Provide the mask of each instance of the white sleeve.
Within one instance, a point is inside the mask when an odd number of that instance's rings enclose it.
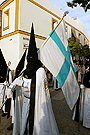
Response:
[[[20,77],[22,76],[19,77],[17,78],[10,84],[12,85],[9,86],[12,90],[16,85],[21,86],[22,86],[23,82],[23,79],[22,81]]]
[[[12,83],[12,73],[13,72],[9,71],[9,83]]]
[[[6,94],[7,96],[7,98],[12,98],[12,92],[10,88],[7,88]]]

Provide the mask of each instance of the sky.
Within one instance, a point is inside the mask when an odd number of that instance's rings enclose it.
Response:
[[[85,13],[83,8],[78,5],[77,7],[72,8],[68,7],[66,1],[70,2],[73,0],[48,0],[50,1],[55,5],[61,9],[61,10],[65,12],[65,11],[69,11],[68,15],[71,17],[78,17],[83,23],[83,25],[89,36],[89,47],[90,45],[90,10],[86,10],[88,11]]]

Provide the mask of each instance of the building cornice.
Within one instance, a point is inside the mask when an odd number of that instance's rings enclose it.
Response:
[[[0,9],[2,10],[12,2],[15,0],[5,0],[2,4],[1,2]]]
[[[18,30],[19,22],[19,0],[16,0],[16,6],[15,19],[15,32],[12,32],[8,34],[1,37],[0,38],[1,39],[2,39],[15,34],[20,33],[20,30]],[[33,0],[27,0],[30,2],[42,9],[55,17],[60,20],[61,18],[57,15],[49,10],[43,6],[39,4]],[[5,1],[1,3],[0,8],[0,10],[2,10],[12,2],[15,0],[5,0]],[[71,27],[78,31],[79,33],[83,34],[88,41],[89,41],[89,40],[84,33],[79,30],[72,25],[65,21],[66,24]],[[23,32],[23,34],[27,35],[29,34],[25,34],[29,32]],[[45,40],[45,38],[42,39]],[[39,35],[39,37],[40,37],[40,36]],[[42,37],[42,36],[41,35],[41,37]]]
[[[33,0],[27,0],[39,7],[52,15],[60,20],[61,18],[57,15],[47,9]],[[89,40],[84,33],[77,29],[77,28],[70,24],[66,21],[64,22],[69,26],[73,28],[85,36],[85,37],[89,42]]]
[[[20,33],[18,34],[22,34],[25,35],[30,36],[30,34],[31,33],[20,30],[17,30],[17,31],[12,32],[2,36],[0,38],[1,39],[14,35]],[[35,33],[35,38],[41,39],[44,40],[47,38],[39,35],[36,35]]]
[[[0,8],[1,7],[8,1],[10,0],[5,0],[0,4]]]
[[[39,4],[33,0],[27,0],[29,1],[42,9],[47,12],[54,16],[60,20],[61,18],[54,13],[47,9],[43,6]]]

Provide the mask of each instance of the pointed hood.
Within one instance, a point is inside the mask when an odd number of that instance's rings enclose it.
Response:
[[[27,58],[27,64],[28,62],[27,67],[28,68],[34,67],[33,66],[33,64],[38,61],[38,57],[36,45],[34,33],[33,24],[32,22],[31,34],[29,44],[29,46]]]
[[[24,77],[29,78],[29,79],[33,77],[33,76],[36,72],[38,68],[42,66],[41,62],[38,60],[38,55],[36,45],[34,33],[33,23],[32,22],[31,32],[29,44],[29,46],[27,58],[27,67],[24,73]]]
[[[2,53],[1,48],[0,50],[0,83],[3,83],[6,79],[7,69],[7,65]]]
[[[15,74],[15,78],[14,79],[18,77],[21,71],[23,70],[25,61],[26,51],[26,49],[22,56],[16,68]]]

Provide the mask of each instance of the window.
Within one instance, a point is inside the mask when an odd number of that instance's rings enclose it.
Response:
[[[2,11],[0,9],[0,37],[2,34]]]
[[[73,28],[71,28],[71,38],[76,36],[74,36]]]
[[[73,37],[72,32],[72,27],[71,30],[71,39]]]
[[[78,33],[78,38],[80,41],[80,35],[82,34]]]
[[[87,38],[86,40],[86,44],[89,45],[89,42]]]
[[[86,42],[85,41],[86,40],[84,36],[84,44],[84,46]]]
[[[68,39],[68,26],[65,26],[66,30],[66,33]]]
[[[75,39],[75,31],[72,27],[71,29],[71,37],[74,37]]]
[[[78,32],[78,39],[80,43],[81,36],[80,32],[79,34]]]
[[[55,19],[53,17],[52,20],[52,31],[55,27],[55,24],[59,22]]]
[[[5,30],[9,28],[9,16],[10,12],[9,14],[10,10],[11,9],[7,9],[4,13],[4,15],[3,26],[3,30]]]

